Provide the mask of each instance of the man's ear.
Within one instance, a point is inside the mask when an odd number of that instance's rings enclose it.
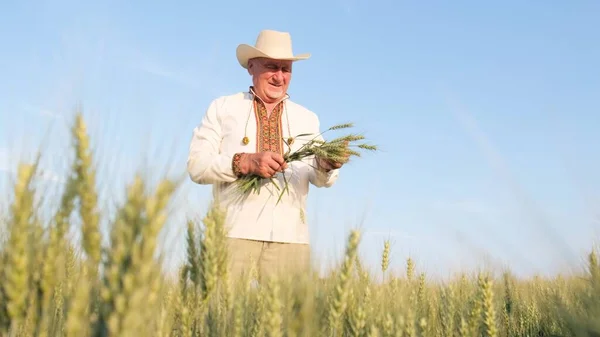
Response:
[[[249,75],[253,75],[252,71],[253,71],[252,69],[254,65],[253,66],[253,61],[251,58],[248,62],[248,65],[247,70]]]

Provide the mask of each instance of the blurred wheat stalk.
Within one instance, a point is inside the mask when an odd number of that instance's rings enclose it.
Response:
[[[288,277],[264,279],[257,288],[251,285],[256,269],[236,280],[228,275],[223,212],[215,205],[199,224],[190,220],[187,224],[187,258],[175,280],[165,276],[155,255],[158,234],[168,221],[167,208],[178,185],[175,180],[164,179],[152,191],[139,175],[125,189],[126,199],[111,224],[108,244],[103,245],[99,224],[104,214],[98,203],[94,163],[84,120],[79,113],[72,126],[73,148],[75,155],[59,206],[50,222],[43,225],[35,202],[35,181],[38,163],[19,163],[8,216],[2,216],[8,236],[0,244],[0,336],[291,336],[569,336],[597,336],[600,332],[600,267],[594,250],[588,255],[589,269],[581,275],[519,280],[507,272],[496,278],[490,273],[464,274],[444,282],[435,282],[422,273],[417,273],[413,259],[406,260],[406,270],[397,276],[389,268],[392,255],[390,241],[383,242],[380,283],[362,264],[357,252],[361,234],[355,230],[349,234],[345,255],[338,268],[321,278],[315,273],[294,278]],[[81,232],[81,244],[76,246],[64,235],[72,224],[77,224]]]

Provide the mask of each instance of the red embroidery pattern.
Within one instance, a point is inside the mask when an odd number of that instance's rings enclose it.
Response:
[[[241,177],[242,176],[240,166],[240,162],[244,153],[236,153],[233,158],[232,163],[232,169],[234,173],[237,177]]]
[[[278,153],[283,155],[282,123],[281,118],[283,107],[283,101],[277,104],[269,116],[265,106],[260,99],[256,97],[254,100],[254,109],[257,122],[257,152],[269,151]]]

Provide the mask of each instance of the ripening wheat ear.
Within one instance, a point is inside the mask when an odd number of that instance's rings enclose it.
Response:
[[[360,240],[360,233],[356,230],[351,232],[347,242],[346,251],[343,264],[339,273],[337,283],[335,284],[334,293],[329,308],[329,331],[330,335],[341,335],[342,320],[341,319],[345,313],[347,304],[348,289],[350,282],[350,278],[352,274],[353,265],[355,261]]]
[[[359,283],[360,287],[364,289],[364,292],[361,297],[354,293],[355,289],[359,288],[351,288],[349,292],[349,303],[346,318],[345,331],[348,336],[357,337],[363,336],[366,327],[367,319],[370,313],[369,311],[370,305],[370,285],[365,283]]]
[[[127,199],[119,211],[117,218],[111,229],[110,240],[110,253],[106,256],[101,294],[102,298],[102,307],[100,319],[97,328],[100,334],[118,335],[121,330],[121,319],[126,314],[128,289],[131,289],[134,272],[130,264],[133,258],[133,247],[142,223],[142,214],[145,198],[144,191],[145,183],[137,175],[127,190]]]
[[[197,287],[199,282],[199,277],[200,269],[199,271],[200,257],[199,252],[197,244],[198,244],[194,221],[188,219],[187,224],[186,238],[187,248],[187,263],[185,266],[187,274],[183,282],[187,281],[188,276],[194,286]]]
[[[410,256],[407,260],[406,269],[406,275],[408,280],[411,281],[413,280],[415,265],[413,260]]]
[[[496,316],[494,305],[494,299],[492,286],[493,282],[489,276],[484,277],[480,278],[480,282],[479,284],[481,291],[482,298],[481,296],[483,314],[483,318],[484,332],[486,337],[497,337]]]
[[[384,241],[384,247],[382,255],[381,267],[382,269],[383,277],[384,283],[385,281],[385,274],[389,266],[390,260],[390,242],[391,241],[388,240]]]
[[[216,288],[218,280],[227,275],[227,265],[228,257],[227,253],[225,229],[224,225],[225,213],[217,204],[213,204],[203,221],[205,226],[202,238],[199,245],[200,254],[199,272],[200,280],[199,284],[203,301],[207,301]]]
[[[455,328],[454,324],[455,314],[456,314],[454,304],[454,287],[450,284],[440,289],[440,301],[442,305],[443,310],[440,310],[440,319],[441,327],[444,336],[451,336],[453,333]]]
[[[6,308],[10,321],[10,327],[2,327],[5,332],[9,329],[15,331],[23,322],[26,316],[27,304],[30,289],[28,280],[30,279],[29,270],[31,261],[27,250],[29,230],[31,229],[34,215],[33,205],[34,201],[34,192],[31,186],[32,180],[36,169],[36,165],[20,164],[18,168],[18,176],[14,188],[14,201],[10,208],[9,231],[9,237],[5,249],[5,259],[2,274],[2,280],[1,285],[6,302]]]
[[[82,222],[82,239],[83,247],[89,259],[97,266],[100,261],[101,256],[101,235],[99,229],[99,223],[98,198],[96,190],[96,173],[93,162],[87,128],[82,115],[80,113],[76,115],[75,122],[71,130],[73,138],[75,153],[75,169],[77,185],[77,194],[80,200],[80,207],[79,212]]]
[[[77,186],[74,179],[69,178],[66,184],[61,200],[60,206],[54,217],[54,221],[49,229],[49,238],[42,266],[41,289],[43,293],[42,304],[42,310],[46,312],[52,309],[52,297],[54,293],[54,289],[59,282],[66,281],[67,285],[70,281],[67,274],[67,260],[68,254],[65,236],[68,226],[68,220],[74,208],[74,201],[76,197],[76,190]],[[44,332],[52,330],[53,320],[49,314],[42,317],[43,334],[40,337],[48,336]],[[67,294],[70,294],[70,287],[67,287]]]
[[[283,337],[282,326],[283,322],[281,317],[282,311],[282,305],[280,299],[280,285],[276,277],[273,276],[268,279],[267,286],[267,290],[265,321],[265,328],[266,336],[271,337]]]
[[[145,184],[140,175],[136,175],[134,182],[128,187],[126,204],[122,207],[112,229],[111,236],[111,250],[106,260],[103,290],[102,289],[103,307],[101,321],[98,327],[103,331],[108,331],[112,335],[128,335],[135,332],[143,334],[142,329],[152,330],[153,326],[147,323],[153,314],[158,311],[158,294],[162,281],[158,265],[154,258],[154,254],[158,235],[167,219],[166,206],[176,188],[176,184],[169,180],[163,180],[153,195],[147,196],[145,192]]]
[[[158,303],[158,292],[161,282],[161,275],[154,257],[155,249],[158,235],[167,219],[166,208],[167,204],[175,190],[176,186],[172,181],[165,179],[159,185],[155,193],[145,200],[145,218],[139,234],[139,238],[135,238],[131,263],[131,288],[126,289],[129,309],[123,319],[123,335],[134,335],[151,326],[148,322],[152,319],[156,303]]]
[[[89,309],[90,294],[93,282],[89,277],[89,264],[84,264],[79,279],[77,283],[77,287],[71,301],[66,323],[66,336],[71,337],[88,336],[90,331],[89,318],[90,314]]]

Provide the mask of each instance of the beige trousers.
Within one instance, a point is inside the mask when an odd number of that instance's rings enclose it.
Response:
[[[288,277],[296,273],[305,273],[309,271],[310,265],[310,246],[306,244],[281,243],[232,238],[228,238],[229,266],[229,273],[234,280],[249,272],[251,268],[251,263],[254,263],[259,280],[271,276],[279,276],[283,275]]]

